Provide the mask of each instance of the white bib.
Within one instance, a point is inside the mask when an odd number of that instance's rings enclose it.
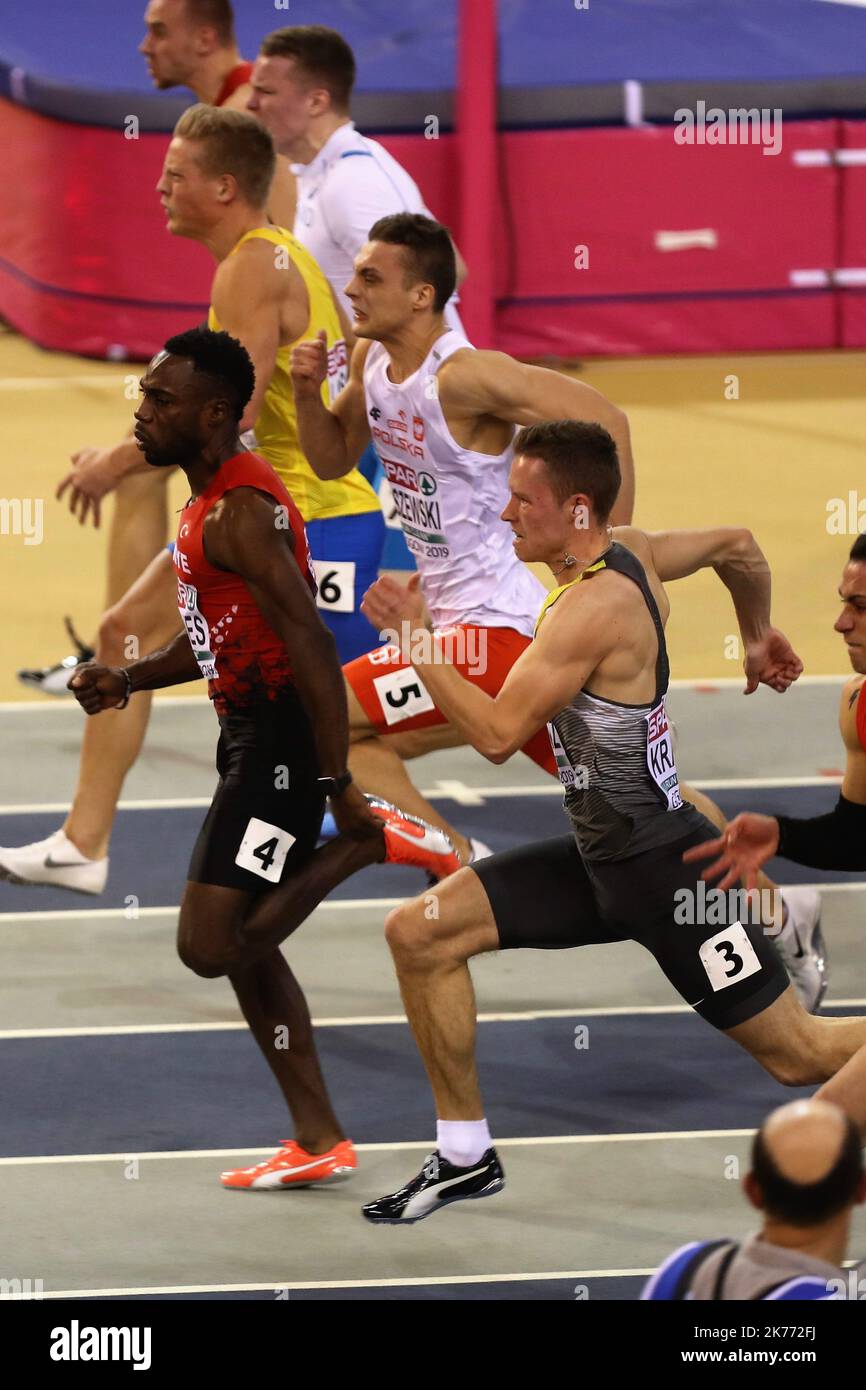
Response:
[[[665,797],[668,810],[678,810],[682,805],[670,726],[666,711],[665,700],[663,696],[661,700],[647,715],[647,766],[651,776]]]

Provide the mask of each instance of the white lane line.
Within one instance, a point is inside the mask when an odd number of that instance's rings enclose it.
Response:
[[[56,923],[109,920],[118,917],[131,921],[137,918],[153,918],[178,916],[179,905],[137,908],[135,917],[128,917],[125,907],[36,911],[0,912],[0,925],[30,925],[34,923]],[[354,899],[338,899],[322,902],[314,909],[314,913],[326,911],[351,911],[369,909],[386,911],[406,901],[406,897],[365,897]],[[835,893],[853,893],[866,891],[866,880],[856,882],[783,884],[779,887],[800,887],[814,890],[822,894]]]
[[[41,696],[32,700],[10,701],[0,701],[0,719],[6,713],[46,712],[75,714],[83,721],[85,715],[72,696],[50,697]],[[208,698],[197,693],[186,696],[167,696],[156,690],[154,696],[156,708],[171,707],[198,706],[202,709],[211,708],[211,703]]]
[[[433,787],[421,790],[421,795],[430,800],[452,799],[466,805],[479,805],[488,799],[545,796],[562,797],[562,786],[553,782],[523,786],[501,785],[477,786],[455,782],[440,781]],[[766,790],[805,787],[835,786],[841,784],[841,775],[760,778],[693,779],[696,788],[708,791],[729,790]],[[118,810],[203,809],[211,804],[211,797],[191,797],[187,798],[155,798],[123,800],[118,803]],[[67,812],[70,806],[68,802],[26,804],[10,803],[0,804],[0,816]]]
[[[123,907],[0,913],[0,926],[16,923],[51,922],[110,919],[118,916],[131,921],[141,918],[176,917],[180,910],[179,905],[160,907],[140,907],[127,917],[127,909]],[[368,907],[380,910],[387,910],[404,902],[406,898],[396,897],[366,898],[324,901],[314,909],[314,913],[325,911],[357,910]]]
[[[722,691],[730,689],[742,690],[744,686],[744,677],[720,677],[679,678],[669,681],[670,690],[694,691],[711,693],[715,688]],[[0,717],[6,712],[43,712],[50,710],[71,712],[78,708],[70,698],[62,697],[49,700],[43,697],[31,700],[0,702]],[[852,677],[850,669],[847,673],[823,675],[802,675],[796,684],[801,687],[842,685]],[[156,700],[160,706],[180,706],[198,702],[203,708],[210,703],[206,697],[197,694],[186,696],[164,696],[156,691]]]
[[[86,1026],[0,1030],[0,1041],[57,1038],[133,1036],[192,1033],[246,1031],[248,1026],[244,1020],[227,1020],[200,1022]],[[523,1011],[511,1011],[478,1013],[477,1023],[508,1022],[531,1022],[557,1019],[685,1015],[695,1012],[686,1004],[666,1005],[629,1005],[577,1007]],[[407,1024],[406,1016],[402,1014],[317,1017],[311,1020],[316,1028],[339,1027],[353,1027]],[[826,999],[823,1005],[828,1008],[866,1008],[866,998]]]
[[[275,1150],[271,1148],[245,1148],[135,1152],[133,1148],[120,1153],[44,1155],[0,1157],[0,1167],[41,1166],[53,1164],[126,1163],[133,1157],[141,1161],[152,1160],[245,1158],[271,1156]],[[572,1145],[607,1143],[659,1142],[714,1138],[738,1138],[754,1135],[754,1129],[714,1129],[710,1130],[616,1133],[596,1135],[539,1136],[495,1139],[496,1147],[518,1147]],[[358,1153],[429,1151],[432,1143],[428,1141],[404,1141],[353,1145]]]
[[[130,1298],[140,1296],[249,1292],[268,1292],[276,1295],[285,1291],[319,1290],[349,1288],[417,1287],[562,1280],[579,1281],[589,1279],[638,1277],[646,1278],[655,1273],[657,1266],[642,1268],[597,1269],[468,1275],[420,1276],[385,1279],[316,1281],[271,1283],[220,1284],[173,1286],[155,1286],[97,1289],[75,1289],[60,1291],[44,1291],[39,1294],[39,1300],[117,1297]],[[847,1260],[842,1263],[845,1268],[855,1267],[856,1261]]]
[[[318,1281],[252,1284],[221,1284],[95,1289],[74,1289],[62,1291],[42,1291],[38,1300],[100,1298],[113,1296],[129,1298],[140,1296],[198,1294],[233,1292],[269,1292],[275,1295],[284,1291],[438,1286],[520,1282],[529,1281],[580,1280],[595,1278],[648,1277],[655,1272],[655,1267],[630,1269],[511,1273],[505,1274],[410,1277],[386,1279]]]

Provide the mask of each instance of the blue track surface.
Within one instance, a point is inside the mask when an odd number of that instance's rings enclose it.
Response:
[[[58,889],[17,887],[0,882],[0,912],[84,908],[88,902],[99,908],[124,907],[127,896],[135,894],[141,907],[178,905],[192,848],[205,814],[204,809],[128,810],[119,813],[112,845],[109,883],[103,896],[96,900]],[[465,807],[443,798],[435,800],[438,810],[465,834],[479,837],[497,851],[566,833],[568,828],[558,796],[490,798],[482,807]],[[727,815],[749,809],[806,816],[832,809],[838,793],[834,786],[720,792],[712,794]],[[412,870],[387,866],[363,871],[345,882],[332,896],[336,898],[411,896],[423,890],[423,876]],[[53,832],[63,819],[56,814],[14,812],[0,817],[0,845],[17,845],[34,841]],[[862,880],[862,875],[820,872],[783,861],[772,861],[768,871],[781,883]]]
[[[0,1155],[161,1151],[175,1149],[273,1147],[287,1127],[285,1105],[251,1036],[241,1031],[3,1040],[0,1056]],[[747,1055],[693,1014],[590,1017],[587,1048],[574,1049],[575,1017],[479,1024],[478,1062],[492,1133],[512,1137],[745,1127],[759,1124],[769,1109],[800,1092],[782,1090]],[[325,1027],[316,1034],[323,1067],[343,1127],[356,1143],[425,1141],[433,1132],[432,1100],[419,1057],[406,1025]],[[580,979],[580,953],[573,953],[560,967]],[[575,1170],[580,1169],[580,1150],[574,1149]]]
[[[586,1279],[578,1287],[573,1280],[517,1280],[507,1282],[416,1285],[400,1287],[326,1289],[322,1290],[290,1290],[289,1301],[419,1301],[576,1301],[576,1287],[587,1290],[580,1298],[591,1302],[636,1299],[646,1281],[643,1277],[624,1276]],[[89,1299],[88,1302],[151,1302],[174,1301],[179,1298],[185,1301],[253,1301],[274,1302],[276,1290],[271,1291],[145,1296],[98,1299]]]

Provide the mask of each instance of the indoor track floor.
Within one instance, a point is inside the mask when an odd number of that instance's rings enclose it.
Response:
[[[690,1237],[748,1230],[750,1218],[731,1174],[746,1158],[751,1130],[772,1106],[789,1097],[744,1054],[690,1012],[641,948],[629,943],[566,953],[522,952],[475,961],[481,1075],[490,1122],[508,1175],[505,1193],[404,1230],[371,1228],[360,1216],[360,1204],[398,1186],[420,1167],[434,1134],[430,1094],[406,1024],[381,928],[387,907],[423,887],[409,869],[373,868],[348,881],[290,941],[287,952],[312,1004],[326,1077],[345,1129],[359,1145],[360,1169],[351,1183],[322,1191],[247,1194],[222,1191],[218,1171],[264,1157],[289,1130],[280,1097],[239,1016],[228,984],[191,976],[173,953],[177,903],[190,846],[214,782],[215,720],[205,701],[159,705],[143,759],[130,778],[116,833],[109,887],[98,903],[54,890],[0,886],[0,1168],[1,1278],[42,1279],[45,1295],[234,1297],[631,1298],[666,1251]],[[791,806],[806,814],[832,803],[839,756],[834,721],[837,686],[820,682],[779,697],[761,691],[747,707],[733,689],[676,690],[670,702],[680,730],[680,766],[728,809]],[[494,769],[473,753],[454,750],[416,764],[421,784],[459,825],[499,849],[563,830],[557,788],[525,759]],[[71,784],[80,713],[59,705],[0,711],[4,756],[0,800],[0,843],[18,843],[53,829]],[[829,1008],[866,1008],[866,899],[862,883],[834,874],[826,886],[825,919],[832,966]],[[814,881],[823,876],[779,865],[783,881]],[[853,1250],[866,1241],[866,1219],[856,1217]]]

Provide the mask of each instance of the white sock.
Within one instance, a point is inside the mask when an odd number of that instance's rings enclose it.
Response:
[[[462,1167],[471,1167],[479,1161],[488,1148],[492,1147],[492,1140],[486,1118],[479,1121],[437,1121],[437,1147],[440,1154],[455,1166]]]
[[[95,861],[78,849],[78,848],[68,837],[63,829],[57,832],[55,843],[58,849],[64,856],[67,859],[84,865]]]

